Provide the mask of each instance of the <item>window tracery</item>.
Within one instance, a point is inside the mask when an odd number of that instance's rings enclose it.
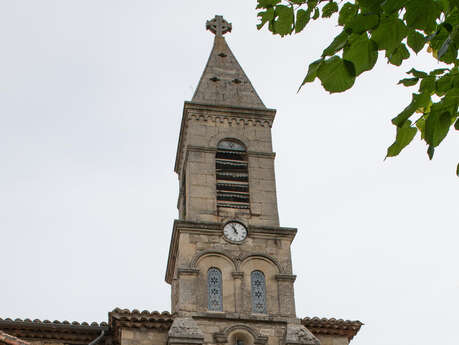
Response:
[[[208,310],[213,311],[223,311],[222,298],[222,272],[217,268],[213,267],[208,270],[207,280],[208,286]]]
[[[266,313],[266,288],[265,277],[262,271],[255,270],[251,274],[251,284],[252,306],[252,313]]]

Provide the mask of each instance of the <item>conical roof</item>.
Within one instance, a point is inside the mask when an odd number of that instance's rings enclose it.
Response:
[[[241,67],[231,51],[224,38],[223,34],[231,30],[231,24],[227,23],[221,16],[216,16],[213,20],[207,22],[207,28],[215,34],[214,44],[206,66],[192,99],[192,102],[216,105],[235,106],[253,108],[266,108]]]

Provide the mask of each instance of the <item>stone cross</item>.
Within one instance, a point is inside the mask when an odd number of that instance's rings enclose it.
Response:
[[[225,33],[230,32],[231,32],[232,28],[232,27],[231,23],[228,23],[224,18],[223,20],[223,16],[216,15],[213,19],[207,21],[206,24],[206,29],[211,31],[213,33],[218,37],[222,37]]]

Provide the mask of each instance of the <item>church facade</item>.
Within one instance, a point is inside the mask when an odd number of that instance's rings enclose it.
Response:
[[[291,258],[291,244],[297,232],[294,228],[281,227],[279,223],[274,166],[275,154],[272,147],[271,130],[276,111],[266,108],[225,41],[224,34],[231,32],[231,25],[219,15],[206,23],[206,28],[215,35],[213,48],[192,100],[184,105],[175,165],[180,187],[178,201],[179,219],[174,220],[165,280],[171,287],[171,312],[154,312],[120,309],[109,312],[108,323],[97,324],[0,319],[0,344],[75,345],[91,344],[142,345],[211,345],[347,345],[363,325],[358,321],[296,317],[294,287],[295,278]]]

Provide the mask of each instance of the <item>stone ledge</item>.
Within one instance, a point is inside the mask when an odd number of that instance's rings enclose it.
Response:
[[[295,282],[297,276],[296,275],[284,274],[277,274],[276,276],[275,274],[275,279],[279,281],[290,281]]]
[[[200,270],[199,269],[189,268],[179,268],[178,270],[178,274],[179,276],[184,275],[195,275],[199,274]]]

